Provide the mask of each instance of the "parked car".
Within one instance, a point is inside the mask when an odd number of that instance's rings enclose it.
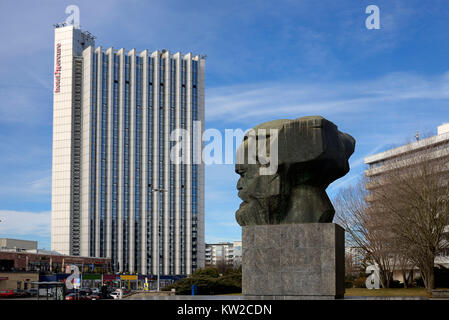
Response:
[[[75,293],[70,293],[65,296],[65,300],[78,300],[78,295]]]
[[[114,299],[119,299],[120,295],[120,293],[116,291],[115,292],[111,292],[109,295]]]
[[[89,296],[84,293],[80,292],[81,293],[70,293],[65,296],[65,300],[89,300]]]
[[[15,290],[15,296],[18,297],[28,297],[29,295],[30,294],[26,291],[20,289],[16,289],[18,290]]]
[[[15,290],[11,290],[12,289],[8,290],[0,290],[0,297],[5,298],[15,297],[16,295]]]
[[[65,292],[66,295],[73,293],[76,293],[78,291],[74,289],[66,289]]]
[[[100,294],[100,289],[98,288],[92,288],[91,290],[92,294]]]
[[[30,296],[37,296],[38,290],[37,288],[31,288],[27,290],[27,291]]]
[[[99,300],[101,299],[101,295],[99,294],[93,293],[87,296],[89,298],[87,299],[94,300]]]
[[[81,292],[85,292],[89,294],[92,293],[92,289],[87,287],[82,287],[84,288],[80,288],[79,291]]]

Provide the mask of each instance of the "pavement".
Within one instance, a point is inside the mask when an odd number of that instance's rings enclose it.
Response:
[[[239,301],[246,300],[273,300],[273,297],[247,297],[240,295],[197,295],[193,296],[189,295],[163,296],[141,296],[143,295],[136,296],[132,295],[124,299],[127,300],[235,300]],[[426,297],[414,297],[406,296],[402,297],[398,296],[385,297],[365,296],[345,296],[343,300],[430,300]],[[301,299],[304,300],[309,300],[307,299]]]
[[[273,297],[248,297],[241,295],[194,295],[196,296],[188,295],[142,295],[132,294],[124,297],[122,300],[228,300],[232,301],[265,300],[273,300]],[[449,300],[448,298],[430,298],[422,296],[382,296],[384,297],[376,296],[345,296],[343,300]],[[0,301],[5,300],[37,300],[37,297],[19,297],[15,298],[0,298]],[[40,300],[46,300],[45,297],[40,297],[39,301]],[[119,300],[107,299],[110,300],[117,301]]]

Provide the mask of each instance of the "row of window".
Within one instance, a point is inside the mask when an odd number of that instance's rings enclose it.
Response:
[[[131,101],[130,84],[132,62],[130,56],[124,56],[124,84],[120,80],[121,59],[115,53],[111,58],[101,53],[95,53],[93,59],[92,103],[91,108],[92,113],[91,142],[90,208],[91,230],[90,254],[95,256],[96,214],[100,215],[99,237],[100,243],[100,256],[106,256],[106,210],[111,207],[112,229],[112,258],[115,266],[118,259],[117,251],[118,247],[118,202],[122,204],[123,261],[128,265],[129,249],[129,218],[132,213],[135,221],[134,238],[134,266],[140,271],[141,257],[141,240],[142,186],[153,180],[153,126],[155,82],[154,80],[155,58],[150,58],[148,65],[149,70],[147,122],[147,148],[148,158],[146,179],[141,175],[143,158],[142,147],[143,111],[142,107],[143,59],[135,56],[135,101]],[[164,167],[165,155],[165,107],[169,106],[169,133],[175,128],[175,109],[176,93],[174,89],[176,65],[171,58],[169,66],[171,77],[170,93],[167,100],[164,88],[166,60],[159,56],[158,135],[159,172],[156,182],[153,187],[162,189],[165,185]],[[109,63],[113,64],[112,73],[113,78],[112,97],[112,142],[112,172],[108,173],[106,166],[108,141],[108,95]],[[174,217],[175,179],[174,165],[170,164],[168,181],[169,231],[171,235],[174,233],[174,226],[172,222]],[[151,257],[152,245],[152,190],[148,186],[146,195],[147,223],[147,248]],[[131,122],[132,115],[134,124],[133,140],[135,148],[133,153],[134,159],[133,168],[134,184],[134,212],[130,212],[130,164]],[[192,121],[198,120],[197,83],[197,62],[193,61],[192,82]],[[197,192],[198,188],[197,165],[192,165],[192,218],[197,215]],[[186,106],[186,72],[183,72],[181,81],[183,85],[181,91],[181,126],[185,128],[187,119]],[[159,238],[160,256],[169,255],[169,261],[174,261],[174,236],[170,235],[169,252],[164,252],[163,237]],[[159,224],[164,225],[164,213],[165,197],[160,193],[158,204]],[[182,265],[185,265],[185,222],[181,227]],[[181,188],[181,216],[185,218],[186,208],[185,188]],[[108,179],[111,179],[112,190],[110,207],[107,204],[107,189]],[[124,102],[122,111],[119,106],[120,84],[124,87]],[[181,165],[181,186],[186,184],[185,165]],[[101,101],[97,101],[97,84],[101,80]],[[102,78],[98,78],[100,55],[102,64]],[[122,153],[122,168],[119,168],[118,152]],[[122,148],[120,148],[120,131],[123,135]],[[186,71],[186,62],[182,60],[182,70]],[[96,205],[96,197],[100,197],[98,209]],[[96,159],[98,147],[100,159]],[[97,183],[99,183],[99,195],[97,195]],[[170,266],[170,273],[174,273],[174,269]],[[151,260],[147,270],[151,270]],[[99,115],[96,108],[101,108]],[[97,140],[97,132],[101,135]],[[132,102],[135,107],[131,110]],[[174,146],[171,141],[169,147]],[[97,160],[100,160],[98,169]]]

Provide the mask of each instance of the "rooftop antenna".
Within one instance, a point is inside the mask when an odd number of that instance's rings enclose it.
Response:
[[[415,135],[416,141],[419,141],[420,139],[420,133],[418,130]]]

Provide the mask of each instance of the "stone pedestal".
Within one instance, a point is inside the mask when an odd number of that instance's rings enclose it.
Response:
[[[243,248],[242,265],[242,288],[244,296],[267,299],[328,299],[343,298],[345,290],[344,285],[344,229],[338,225],[331,223],[309,223],[305,224],[291,224],[242,226],[242,244]]]

